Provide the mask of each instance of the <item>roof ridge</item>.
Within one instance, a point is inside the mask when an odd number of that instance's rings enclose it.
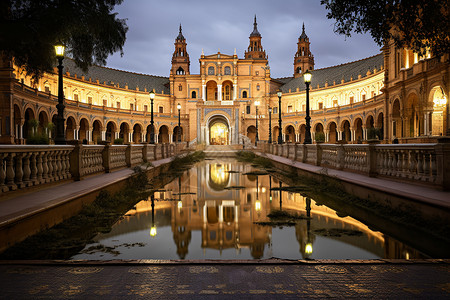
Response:
[[[375,57],[379,55],[380,55],[384,54],[382,52],[371,56],[354,61],[349,62],[337,65],[326,67],[318,69],[315,69],[311,71],[323,70],[331,68],[333,68],[341,66],[347,65],[358,62],[370,59]]]

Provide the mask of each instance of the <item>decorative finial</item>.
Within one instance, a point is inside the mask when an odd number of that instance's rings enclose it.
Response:
[[[236,56],[237,55],[236,52],[236,48],[234,48],[234,55]]]
[[[306,39],[308,38],[305,32],[305,26],[303,21],[302,32],[299,38],[302,39]]]
[[[204,49],[202,47],[202,50],[201,55],[204,56]]]
[[[254,29],[250,36],[261,36],[259,32],[258,31],[257,26],[256,15],[255,13],[254,22]]]
[[[182,32],[182,26],[180,22],[179,31],[181,34]]]

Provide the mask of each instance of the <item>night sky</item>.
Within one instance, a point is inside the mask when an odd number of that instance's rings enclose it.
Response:
[[[129,29],[124,47],[124,57],[117,53],[108,58],[107,67],[140,73],[169,77],[170,67],[174,44],[181,22],[191,62],[190,74],[199,74],[199,60],[203,47],[205,56],[219,52],[232,55],[235,48],[239,58],[243,58],[249,43],[249,36],[253,29],[253,18],[257,15],[258,29],[262,36],[262,44],[269,58],[272,78],[287,77],[293,75],[293,57],[296,51],[298,38],[301,33],[302,22],[305,23],[306,31],[311,43],[311,51],[315,58],[315,69],[323,68],[361,59],[380,53],[380,47],[375,44],[369,34],[354,34],[350,39],[333,32],[334,20],[327,20],[325,7],[321,5],[319,0],[281,0],[277,1],[261,0],[222,1],[212,0],[168,0],[164,1],[148,0],[125,0],[116,10],[119,18],[126,18]]]

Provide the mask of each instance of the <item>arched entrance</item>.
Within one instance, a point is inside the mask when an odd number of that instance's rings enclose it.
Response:
[[[209,144],[212,145],[229,145],[230,143],[230,135],[228,123],[226,119],[224,117],[220,116],[215,116],[210,120],[209,125]]]

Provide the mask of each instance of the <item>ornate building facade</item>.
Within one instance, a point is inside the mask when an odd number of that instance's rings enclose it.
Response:
[[[70,58],[64,60],[65,127],[67,140],[81,140],[93,144],[122,137],[125,142],[140,143],[149,141],[150,127],[150,90],[156,91],[154,107],[156,142],[161,143],[175,142],[179,133],[184,142],[203,144],[238,144],[254,142],[256,135],[256,119],[258,123],[259,140],[277,140],[278,132],[278,110],[282,113],[282,133],[285,143],[303,142],[305,129],[305,85],[301,74],[308,69],[312,74],[310,97],[312,134],[323,131],[326,142],[358,143],[368,139],[369,128],[379,128],[383,142],[432,142],[441,136],[450,135],[449,108],[448,102],[450,82],[449,75],[450,71],[449,54],[439,58],[428,54],[422,57],[409,50],[395,48],[393,44],[386,45],[380,54],[362,60],[315,70],[310,41],[303,26],[294,56],[294,75],[286,78],[271,78],[269,63],[255,17],[248,47],[243,58],[219,52],[199,57],[200,74],[191,74],[187,40],[183,35],[181,25],[175,41],[169,78],[133,73],[93,65],[86,73],[78,69]],[[37,83],[8,61],[0,60],[0,142],[4,144],[25,144],[32,130],[45,132],[52,137],[51,121],[55,124],[58,80],[57,73],[46,73]],[[37,129],[32,128],[30,120],[37,120]],[[282,91],[281,107],[276,93]],[[182,124],[178,128],[178,117]]]

